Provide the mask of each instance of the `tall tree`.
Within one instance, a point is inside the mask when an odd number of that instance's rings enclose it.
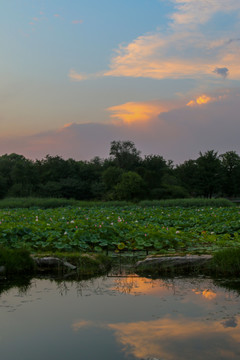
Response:
[[[116,198],[120,200],[131,200],[138,199],[144,196],[145,190],[145,184],[143,180],[140,175],[135,172],[131,171],[123,173],[121,180],[115,187],[115,190]]]
[[[179,179],[181,186],[182,186],[187,190],[190,195],[194,197],[194,196],[198,195],[199,192],[198,185],[199,176],[198,171],[198,166],[196,160],[191,159],[186,161],[183,164],[177,165],[175,169],[174,170],[175,176]]]
[[[112,141],[111,144],[110,151],[110,155],[112,158],[116,166],[121,168],[125,170],[134,170],[139,164],[141,160],[140,153],[140,151],[136,149],[135,144],[131,141]]]
[[[213,150],[209,150],[203,154],[200,151],[200,156],[197,158],[196,163],[198,168],[197,172],[198,176],[198,181],[197,186],[199,191],[201,195],[208,198],[212,198],[213,194],[219,194],[222,177],[222,169],[221,162],[218,156],[218,153]]]
[[[143,178],[148,188],[152,189],[160,187],[163,176],[170,170],[167,164],[167,163],[162,156],[156,155],[146,155],[141,163],[141,167],[138,171]]]
[[[219,158],[220,158],[222,165],[223,172],[222,187],[223,194],[228,196],[231,197],[236,196],[240,194],[240,158],[238,154],[234,151],[228,151],[227,153],[221,154]]]

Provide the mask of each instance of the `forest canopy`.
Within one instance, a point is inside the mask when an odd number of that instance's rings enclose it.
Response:
[[[214,149],[199,154],[198,158],[194,160],[190,159],[181,164],[174,166],[172,160],[166,160],[160,155],[151,155],[143,156],[132,141],[111,141],[109,158],[103,159],[96,157],[89,161],[78,161],[70,158],[66,160],[59,156],[53,156],[47,155],[44,159],[34,161],[14,153],[0,156],[0,198],[9,197],[24,197],[28,196],[70,198],[81,200],[125,200],[132,201],[146,199],[163,199],[197,197],[227,197],[232,198],[240,196],[240,156],[234,151],[229,151],[223,154],[218,154]]]

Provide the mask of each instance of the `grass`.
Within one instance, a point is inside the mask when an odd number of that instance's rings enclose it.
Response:
[[[6,274],[14,274],[16,275],[21,273],[25,273],[25,274],[33,271],[34,269],[34,263],[28,251],[24,249],[17,249],[15,250],[2,247],[0,247],[0,266],[4,266]]]
[[[71,206],[80,207],[111,207],[109,206],[123,207],[128,206],[134,204],[126,201],[81,201],[72,199],[54,198],[37,198],[33,197],[9,198],[11,197],[0,200],[0,209],[32,208],[47,209],[54,209],[54,208]],[[139,202],[138,205],[142,207],[177,207],[175,206],[184,207],[205,207],[209,206],[214,207],[222,207],[237,206],[229,200],[223,198],[215,199],[191,198],[189,199],[180,199],[158,200],[144,200]]]
[[[140,202],[139,205],[143,207],[148,207],[152,206],[159,207],[225,207],[236,206],[234,203],[227,199],[223,198],[212,199],[200,198],[188,198],[186,199],[180,199],[158,200],[145,200]]]
[[[215,274],[215,275],[226,276],[239,276],[240,274],[240,248],[228,248],[219,251],[214,254],[213,259],[211,263],[211,272]]]
[[[0,200],[0,209],[26,208],[36,208],[45,209],[49,208],[68,207],[102,207],[117,206],[121,207],[129,205],[131,203],[124,201],[110,201],[106,202],[96,201],[81,201],[73,199],[55,198],[45,198],[25,197],[20,198],[7,198]]]

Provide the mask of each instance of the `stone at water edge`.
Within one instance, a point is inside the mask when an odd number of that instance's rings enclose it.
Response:
[[[156,257],[148,257],[145,259],[136,263],[136,267],[144,266],[146,265],[151,266],[151,265],[155,266],[159,265],[159,267],[163,266],[167,266],[175,268],[181,267],[185,267],[202,266],[204,265],[212,259],[212,255],[186,255],[184,256],[178,256],[166,257],[162,256]]]
[[[42,267],[53,267],[64,266],[70,268],[71,270],[75,270],[77,267],[73,265],[66,261],[64,261],[58,258],[52,257],[45,257],[41,258],[35,257],[32,259],[36,262],[37,266]]]

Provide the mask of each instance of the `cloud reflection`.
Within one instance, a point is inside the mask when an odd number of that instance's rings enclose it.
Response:
[[[115,335],[118,342],[122,345],[124,353],[134,356],[138,359],[143,359],[153,357],[158,359],[171,360],[202,359],[204,358],[217,360],[221,358],[228,359],[237,359],[236,355],[238,351],[240,343],[240,328],[227,327],[217,321],[210,322],[204,322],[200,320],[195,320],[181,317],[174,319],[168,317],[157,320],[147,322],[143,321],[132,323],[127,323],[109,324],[110,328],[115,331]],[[239,315],[235,320],[239,322]]]

